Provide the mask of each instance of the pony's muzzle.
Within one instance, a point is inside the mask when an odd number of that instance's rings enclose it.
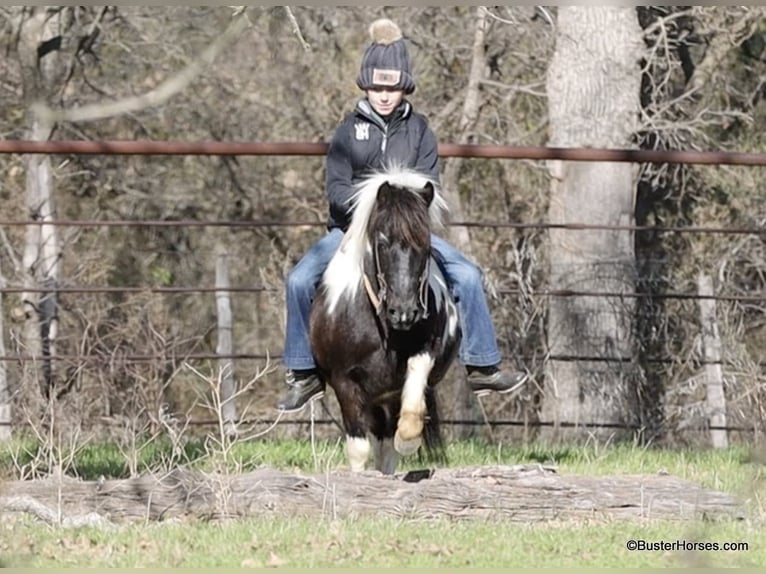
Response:
[[[394,305],[389,305],[387,309],[387,314],[389,323],[394,330],[407,331],[422,318],[422,313],[416,302]]]

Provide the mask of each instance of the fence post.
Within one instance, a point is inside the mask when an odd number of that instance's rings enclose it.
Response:
[[[228,257],[228,252],[222,245],[218,245],[216,252],[216,283],[217,337],[217,345],[216,352],[219,356],[218,362],[219,366],[221,411],[218,415],[223,417],[226,433],[232,436],[236,434],[236,420],[237,416],[235,398],[235,388],[233,371],[232,348],[232,317],[230,301],[230,287]]]
[[[3,308],[3,294],[0,290],[0,357],[4,357],[0,361],[0,442],[4,442],[10,440],[12,432],[11,422],[11,407],[10,394],[8,386],[7,371],[7,364],[5,360],[6,352],[4,341],[4,328],[2,308]],[[0,268],[0,288],[5,287],[4,277]]]
[[[728,444],[728,438],[726,428],[726,404],[723,386],[722,368],[720,363],[721,357],[721,342],[716,317],[716,301],[708,297],[714,296],[714,291],[711,277],[701,271],[697,278],[698,285],[700,316],[702,332],[702,346],[705,363],[706,400],[710,425],[717,428],[711,429],[711,439],[713,448],[726,448]]]

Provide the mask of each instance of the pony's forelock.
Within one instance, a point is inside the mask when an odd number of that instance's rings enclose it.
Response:
[[[429,217],[432,230],[440,228],[444,225],[444,219],[448,211],[448,206],[441,193],[438,182],[417,171],[393,165],[382,171],[375,172],[357,184],[350,199],[353,209],[352,220],[339,248],[331,260],[323,276],[323,282],[327,292],[328,311],[330,314],[343,296],[354,297],[362,284],[364,257],[369,248],[367,229],[371,214],[375,206],[378,190],[386,181],[389,185],[409,189],[414,193],[422,189],[430,182],[434,188],[434,196],[429,208]]]

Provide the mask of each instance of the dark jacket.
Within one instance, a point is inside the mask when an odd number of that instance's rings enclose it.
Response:
[[[353,193],[353,185],[372,171],[384,168],[388,162],[397,162],[399,166],[418,170],[439,182],[439,170],[437,140],[424,115],[413,111],[411,104],[404,100],[385,122],[372,108],[365,98],[357,103],[354,111],[347,115],[336,131],[329,146],[326,163],[326,180],[329,205],[328,229],[338,227],[345,231],[350,222],[350,206],[348,202]]]

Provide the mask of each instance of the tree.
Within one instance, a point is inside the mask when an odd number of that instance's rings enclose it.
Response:
[[[49,394],[53,378],[53,360],[58,326],[56,292],[60,276],[61,255],[55,226],[51,225],[55,219],[52,166],[49,156],[31,155],[26,157],[26,195],[29,218],[38,223],[27,226],[23,258],[24,286],[30,290],[22,296],[25,317],[24,336],[22,344],[29,355],[42,360],[43,372],[41,377],[29,369],[25,380],[38,379],[43,396]],[[60,52],[62,41],[61,31],[71,27],[71,13],[64,8],[50,7],[20,8],[16,13],[19,38],[18,51],[21,67],[24,102],[29,106],[52,99],[63,76]],[[50,138],[53,131],[53,124],[29,113],[27,139],[42,141]],[[35,362],[28,362],[30,369],[34,369]]]
[[[459,131],[458,144],[474,143],[481,101],[480,90],[480,82],[483,78],[486,65],[486,33],[489,23],[486,6],[478,6],[476,10],[470,69],[458,126]],[[458,220],[465,219],[459,191],[459,178],[461,166],[463,162],[462,158],[450,158],[445,161],[442,182],[450,204],[452,217]],[[470,420],[473,416],[473,398],[464,380],[461,376],[455,385],[444,386],[453,391],[454,417],[460,420]],[[453,227],[450,234],[452,241],[468,258],[472,252],[470,235],[466,227]],[[462,437],[469,436],[476,428],[471,426],[456,428],[456,434]]]
[[[594,434],[601,437],[614,433],[612,427],[601,431],[584,426],[592,423],[614,425],[632,422],[631,373],[633,299],[619,295],[634,293],[634,259],[632,234],[626,231],[550,229],[549,236],[549,289],[605,293],[597,296],[551,297],[547,327],[547,350],[552,356],[547,365],[542,417],[555,423],[553,431],[544,433],[548,438],[557,436],[560,423],[575,423],[579,428],[567,437],[574,438]],[[630,148],[639,117],[641,33],[634,8],[602,7],[561,7],[558,12],[556,48],[548,69],[547,88],[549,99],[550,147]],[[593,162],[573,163],[553,161],[549,165],[552,180],[548,219],[550,223],[578,223],[602,225],[631,225],[636,185],[635,167],[630,164]],[[566,356],[593,357],[595,361],[570,361]]]

